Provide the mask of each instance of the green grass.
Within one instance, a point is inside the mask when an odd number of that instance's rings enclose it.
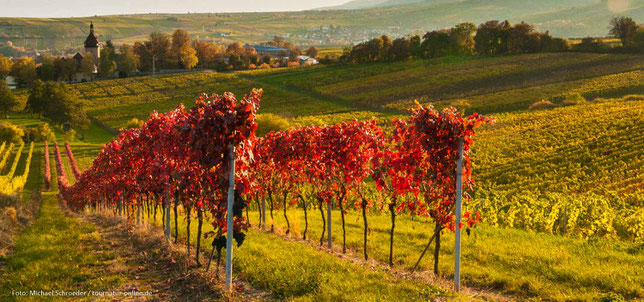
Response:
[[[644,264],[644,254],[641,243],[632,243],[603,239],[584,240],[514,229],[496,228],[483,224],[473,230],[469,237],[464,233],[462,243],[462,279],[466,285],[486,288],[521,297],[537,297],[547,300],[595,300],[610,292],[615,292],[627,298],[642,298],[644,294],[644,276],[639,272]],[[421,219],[402,215],[397,218],[394,239],[394,264],[409,269],[413,267],[429,238],[434,226]],[[389,235],[391,224],[389,214],[374,212],[369,214],[368,254],[372,258],[387,264],[389,249]],[[363,221],[360,211],[349,208],[346,219],[347,247],[360,256],[363,250]],[[450,231],[444,231],[441,237],[441,253],[439,261],[439,270],[444,277],[450,279],[453,273],[454,237]],[[307,237],[316,242],[320,237],[322,225],[319,210],[310,209]],[[304,215],[301,209],[287,210],[293,233],[299,236],[304,230]],[[342,229],[339,211],[333,211],[333,244],[342,246]],[[284,232],[287,227],[281,210],[274,210],[274,221],[280,232]],[[432,255],[427,255],[421,263],[421,270],[430,270],[434,267]],[[255,225],[259,222],[258,212],[250,211],[250,222]],[[270,228],[270,216],[267,212],[267,227]]]

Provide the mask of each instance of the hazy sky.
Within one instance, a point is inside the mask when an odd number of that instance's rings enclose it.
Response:
[[[98,15],[144,13],[165,13],[210,12],[231,12],[282,11],[302,10],[345,3],[350,0],[99,0],[95,1],[87,0],[0,0],[0,17],[77,17]]]

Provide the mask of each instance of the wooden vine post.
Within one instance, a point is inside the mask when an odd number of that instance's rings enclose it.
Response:
[[[460,265],[461,243],[461,231],[460,227],[462,211],[461,207],[462,189],[463,161],[463,137],[459,138],[458,155],[456,173],[456,185],[455,208],[455,251],[454,249],[455,257],[454,282],[454,288],[457,293],[460,289]]]
[[[232,291],[232,268],[233,246],[233,211],[234,197],[235,175],[235,152],[233,144],[229,145],[230,165],[229,184],[227,206],[227,225],[226,248],[225,278],[225,286],[227,291],[230,292]]]
[[[328,207],[327,208],[327,230],[328,240],[327,238],[328,244],[328,248],[331,249],[332,247],[332,229],[331,222],[332,218],[331,214],[332,210],[332,206],[331,202],[327,202]]]
[[[141,223],[141,208],[142,208],[140,204],[138,204],[137,207],[137,225],[140,225]]]
[[[165,209],[166,207],[165,215],[164,220],[165,218],[165,236],[167,241],[170,242],[171,231],[170,228],[170,201],[169,192],[166,191],[165,198]]]
[[[261,215],[262,213],[262,230],[265,230],[266,228],[266,205],[265,196],[262,196]]]
[[[123,214],[123,199],[122,194],[120,197],[119,195],[118,208],[118,212],[119,216],[122,216]]]

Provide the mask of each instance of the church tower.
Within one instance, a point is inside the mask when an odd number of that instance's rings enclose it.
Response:
[[[93,21],[90,24],[90,33],[84,42],[85,52],[93,54],[96,63],[98,66],[98,60],[100,56],[100,48],[98,38],[98,36],[94,31]]]

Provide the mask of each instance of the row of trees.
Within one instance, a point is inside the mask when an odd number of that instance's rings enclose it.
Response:
[[[207,213],[212,218],[214,245],[219,253],[225,244],[226,218],[226,199],[231,159],[235,162],[235,176],[234,234],[239,244],[244,240],[243,231],[250,225],[241,212],[252,201],[268,200],[272,216],[274,207],[282,208],[289,227],[286,208],[297,203],[306,212],[309,207],[318,207],[323,219],[326,205],[329,217],[332,203],[339,208],[344,227],[344,214],[352,208],[362,211],[365,225],[365,258],[367,258],[367,211],[372,208],[386,207],[392,215],[390,265],[393,257],[393,240],[396,214],[405,211],[433,219],[432,238],[439,246],[441,230],[457,228],[453,211],[459,138],[464,146],[463,185],[468,190],[473,185],[469,152],[476,127],[490,120],[477,114],[464,118],[453,108],[439,112],[428,106],[417,106],[408,120],[395,120],[393,134],[387,135],[377,125],[376,120],[348,122],[329,126],[311,126],[269,133],[262,139],[255,138],[255,114],[258,107],[260,92],[254,91],[239,102],[230,94],[200,98],[194,108],[187,110],[181,106],[166,114],[153,113],[142,127],[123,131],[118,138],[105,146],[90,168],[82,173],[74,187],[63,187],[62,193],[69,206],[76,209],[92,206],[130,209],[133,214],[135,208],[144,209],[148,216],[160,206],[166,215],[174,205],[176,221],[178,205],[186,211],[188,244],[190,240],[190,221],[195,215],[199,221],[197,247],[202,238],[201,227]],[[365,182],[369,177],[376,182],[377,195],[367,195]],[[468,227],[474,226],[480,217],[476,214],[465,213],[464,217]],[[351,195],[358,203],[349,203]]]
[[[272,67],[283,65],[282,58],[288,57],[292,63],[303,53],[292,44],[287,42],[279,36],[264,44],[286,49],[282,54],[278,54],[277,61],[269,55],[262,56],[251,46],[235,42],[226,46],[197,40],[193,41],[185,30],[179,28],[171,35],[160,33],[151,33],[147,41],[121,46],[118,52],[109,40],[101,52],[99,66],[102,76],[109,76],[118,70],[122,75],[126,76],[137,70],[148,72],[164,69],[191,69],[197,67],[221,70],[256,68],[264,64]],[[316,57],[318,52],[317,48],[311,46],[306,52],[307,56]]]
[[[77,92],[72,87],[65,83],[51,81],[45,82],[36,79],[29,91],[29,95],[25,109],[30,112],[36,114],[40,117],[45,117],[49,119],[53,125],[60,127],[62,130],[67,132],[71,130],[79,131],[83,131],[87,129],[90,123],[86,114],[83,103],[79,100]]]
[[[507,20],[503,22],[494,20],[483,23],[477,27],[471,23],[462,23],[448,29],[432,31],[428,32],[421,37],[416,35],[409,37],[403,37],[393,40],[386,35],[356,45],[352,48],[345,48],[342,60],[347,62],[360,63],[379,61],[396,61],[405,60],[412,57],[423,58],[431,58],[447,56],[494,55],[547,52],[577,51],[600,52],[609,51],[609,46],[594,38],[585,38],[579,44],[571,45],[568,40],[550,36],[549,32],[543,33],[537,32],[532,25],[524,22],[512,25]],[[612,19],[610,34],[621,40],[622,46],[619,50],[636,52],[644,50],[644,28],[630,18],[621,17]]]

